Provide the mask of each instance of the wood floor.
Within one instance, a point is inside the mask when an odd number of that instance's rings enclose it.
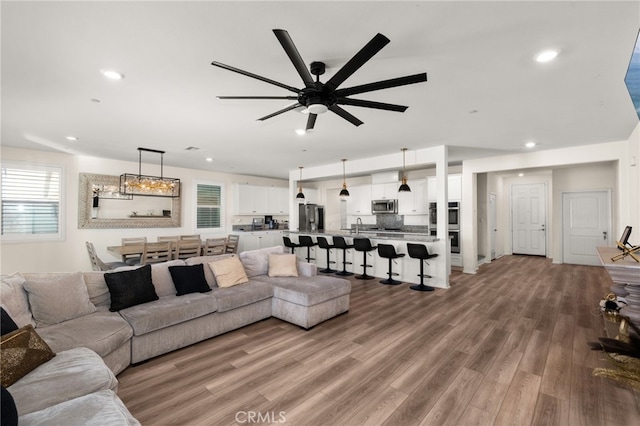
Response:
[[[607,366],[600,353],[588,350],[587,342],[604,335],[603,321],[596,308],[607,291],[611,281],[602,267],[554,265],[546,258],[522,256],[507,256],[480,267],[476,275],[453,273],[450,289],[421,293],[408,289],[408,285],[386,286],[373,281],[352,280],[351,311],[306,331],[272,318],[131,367],[120,374],[119,396],[143,425],[236,425],[259,424],[318,425],[640,425],[640,392],[592,375],[593,367]]]

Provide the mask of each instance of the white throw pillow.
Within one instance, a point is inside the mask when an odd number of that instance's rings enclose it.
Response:
[[[243,265],[238,256],[234,255],[233,256],[217,261],[210,262],[209,265],[215,276],[218,286],[222,288],[229,287],[240,284],[245,283],[249,281],[244,269]]]
[[[270,254],[269,257],[268,277],[298,277],[297,262],[297,257],[293,254]]]

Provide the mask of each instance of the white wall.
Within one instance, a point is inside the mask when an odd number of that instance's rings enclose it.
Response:
[[[640,225],[640,177],[638,173],[638,161],[640,161],[640,123],[630,136],[628,140],[575,147],[463,161],[463,187],[472,189],[463,192],[463,204],[477,206],[473,198],[477,192],[476,180],[479,173],[492,173],[497,176],[495,180],[489,179],[488,190],[495,193],[494,188],[499,186],[500,175],[511,176],[518,171],[542,173],[552,173],[550,179],[529,176],[529,179],[546,181],[549,186],[550,238],[548,242],[548,257],[558,257],[561,253],[561,221],[557,220],[561,204],[557,204],[556,197],[556,175],[565,190],[590,189],[604,186],[614,189],[613,206],[614,235],[619,235],[625,225],[631,225],[637,230]],[[462,245],[464,272],[475,273],[477,266],[478,240],[478,216],[477,209],[465,209],[462,213]],[[503,189],[498,194],[499,200],[498,221],[498,229],[510,229],[508,204],[511,184],[515,181],[516,177],[503,177]],[[504,244],[505,253],[510,253],[510,232],[505,232],[501,239]]]
[[[119,175],[125,172],[136,173],[138,169],[138,162],[126,162],[83,156],[77,156],[60,153],[2,147],[2,161],[16,161],[39,164],[58,165],[64,168],[65,189],[63,193],[63,205],[65,221],[65,240],[56,242],[37,243],[3,242],[0,246],[0,273],[5,274],[14,272],[85,271],[91,268],[84,241],[93,242],[100,257],[105,261],[117,261],[115,257],[107,252],[106,247],[110,245],[119,245],[121,237],[145,236],[153,242],[158,235],[172,235],[201,233],[203,237],[226,236],[232,228],[233,223],[250,223],[251,218],[232,215],[236,200],[233,185],[238,182],[258,185],[287,187],[289,181],[170,167],[164,167],[164,176],[181,179],[182,226],[177,228],[105,229],[77,229],[78,189],[79,173],[91,173],[111,175]],[[205,234],[197,231],[195,225],[195,181],[206,181],[224,184],[225,222],[225,229],[217,234]],[[143,165],[143,170],[155,167]]]

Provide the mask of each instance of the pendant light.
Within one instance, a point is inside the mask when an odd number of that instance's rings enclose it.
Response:
[[[340,198],[344,200],[345,199],[350,195],[348,189],[347,191],[345,172],[345,164],[347,160],[348,159],[342,159],[343,167],[343,182],[342,189],[339,194]]]
[[[302,176],[302,172],[303,166],[299,166],[300,174],[300,178],[298,182],[298,192],[296,196],[296,199],[300,200],[304,200],[305,198],[305,197],[302,190],[301,184]]]
[[[138,174],[123,173],[120,177],[119,191],[122,195],[136,195],[162,197],[168,197],[175,198],[180,197],[180,179],[164,177],[163,172],[163,159],[164,151],[139,147],[139,167]],[[141,159],[143,151],[160,154],[160,176],[141,175]]]
[[[403,148],[401,149],[403,156],[403,171],[402,182],[398,190],[398,192],[411,192],[411,190],[408,184],[407,185],[407,180],[405,170],[405,153],[407,149],[408,148]]]

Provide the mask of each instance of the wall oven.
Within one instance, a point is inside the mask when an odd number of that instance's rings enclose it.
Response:
[[[460,233],[459,229],[452,229],[450,228],[448,232],[451,242],[451,253],[460,253]]]
[[[460,223],[460,202],[448,202],[448,223],[449,227],[458,227],[459,229]]]

